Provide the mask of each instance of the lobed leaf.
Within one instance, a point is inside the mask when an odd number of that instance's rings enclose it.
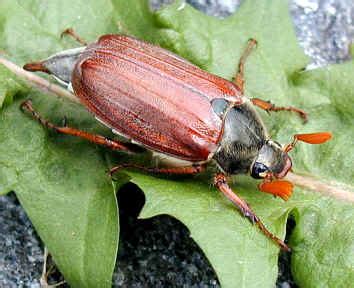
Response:
[[[292,153],[296,172],[306,173],[353,192],[353,123],[354,71],[353,62],[311,71],[302,72],[308,61],[298,46],[289,15],[286,1],[245,1],[236,14],[222,21],[205,15],[178,1],[153,15],[149,10],[147,1],[93,1],[78,1],[2,0],[0,4],[0,49],[6,51],[9,57],[19,64],[47,57],[51,54],[76,45],[71,39],[58,37],[65,28],[72,27],[84,38],[90,41],[105,33],[123,32],[167,47],[205,69],[229,79],[235,75],[238,60],[249,38],[257,38],[258,46],[246,64],[246,94],[251,97],[258,97],[282,105],[298,106],[310,113],[310,122],[305,126],[298,117],[281,112],[270,116],[260,111],[273,138],[284,143],[290,142],[292,134],[330,130],[334,133],[334,140],[324,145],[298,145]],[[114,156],[86,142],[47,131],[19,110],[21,99],[31,97],[37,110],[57,124],[67,115],[69,125],[110,135],[82,107],[36,92],[0,65],[0,103],[5,104],[0,114],[0,194],[14,190],[42,239],[69,283],[74,287],[97,287],[110,286],[118,244],[119,228],[115,190],[105,171],[112,165],[134,159],[119,153]],[[277,276],[278,248],[245,219],[210,185],[209,174],[196,177],[174,178],[159,177],[128,171],[129,178],[146,193],[146,204],[140,216],[144,218],[162,214],[169,214],[183,222],[212,264],[223,287],[273,287]],[[293,274],[297,283],[302,287],[350,286],[353,281],[353,230],[354,214],[353,205],[296,188],[293,197],[286,203],[256,190],[257,183],[247,177],[234,177],[234,190],[249,203],[270,229],[284,238],[286,222],[290,214],[294,215],[297,225],[291,237]],[[120,177],[117,186],[128,182],[128,177]]]

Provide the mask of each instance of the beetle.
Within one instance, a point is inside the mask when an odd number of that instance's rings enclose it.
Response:
[[[41,124],[58,132],[84,138],[92,142],[117,150],[136,153],[138,146],[152,151],[153,155],[165,161],[165,166],[148,168],[130,164],[123,164],[111,169],[112,174],[120,169],[131,167],[155,173],[180,174],[193,174],[202,172],[209,163],[215,163],[218,170],[214,178],[214,184],[239,210],[242,214],[259,227],[262,232],[274,241],[285,251],[291,250],[284,242],[269,231],[247,203],[235,194],[228,185],[228,176],[247,172],[254,178],[264,180],[258,186],[260,191],[272,194],[286,200],[292,195],[293,184],[283,179],[291,169],[292,161],[288,154],[294,147],[298,141],[314,144],[324,143],[331,138],[331,133],[327,132],[294,135],[293,141],[284,147],[271,139],[255,107],[268,111],[291,111],[297,113],[306,121],[308,115],[303,111],[294,107],[278,107],[266,101],[255,98],[247,98],[244,94],[244,67],[246,59],[257,43],[254,39],[250,39],[238,65],[238,70],[234,80],[230,81],[209,73],[167,50],[130,36],[129,35],[102,35],[95,43],[57,53],[43,61],[29,63],[24,66],[24,70],[45,72],[52,75],[76,95],[84,106],[102,123],[127,140],[123,141],[112,140],[99,135],[95,135],[67,126],[59,127],[42,118],[34,109],[30,101],[25,101],[21,106],[33,115]],[[65,31],[83,42],[72,30]]]

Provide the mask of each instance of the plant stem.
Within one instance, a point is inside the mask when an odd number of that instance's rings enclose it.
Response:
[[[298,186],[306,189],[321,193],[321,194],[345,201],[354,203],[354,191],[350,191],[350,188],[340,184],[332,182],[324,182],[323,180],[319,180],[313,177],[292,173],[288,173],[286,178],[293,183]]]

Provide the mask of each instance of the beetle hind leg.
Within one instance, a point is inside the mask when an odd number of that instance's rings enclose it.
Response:
[[[65,36],[63,35],[68,35],[75,39],[76,41],[84,46],[87,46],[88,45],[87,42],[76,33],[73,28],[69,28],[65,29],[61,34],[61,37]]]
[[[220,173],[215,176],[214,180],[214,184],[217,188],[220,191],[239,209],[243,216],[247,218],[254,224],[256,224],[263,234],[264,234],[273,241],[283,250],[289,252],[290,248],[280,239],[270,232],[265,226],[259,218],[251,209],[247,203],[235,194],[229,186],[225,174]]]
[[[93,143],[108,147],[113,150],[117,150],[122,151],[135,153],[140,151],[139,147],[132,145],[107,138],[101,135],[93,134],[80,130],[66,126],[57,126],[43,118],[39,113],[35,111],[30,100],[27,100],[21,104],[21,108],[31,113],[32,117],[38,121],[42,125],[59,133],[70,135],[82,138],[87,140]]]

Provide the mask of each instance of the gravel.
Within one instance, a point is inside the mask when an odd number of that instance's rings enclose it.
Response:
[[[114,287],[219,287],[215,273],[195,242],[189,237],[189,233],[185,226],[177,220],[165,215],[148,220],[137,220],[136,217],[144,202],[144,197],[141,191],[132,184],[123,188],[119,195],[120,206],[124,208],[121,212],[121,235],[120,252],[114,278]],[[354,40],[354,2],[350,0],[293,0],[290,5],[290,10],[296,29],[297,37],[306,54],[310,56],[312,60],[311,68],[328,64],[341,62],[349,59],[349,43]],[[14,194],[10,193],[0,199],[0,287],[40,287],[39,282],[43,260],[43,246],[25,213],[19,204]],[[222,17],[226,17],[235,11],[242,1],[236,0],[191,0],[187,2],[208,14]],[[289,268],[289,256],[282,255],[279,263],[280,273],[276,287],[295,287]],[[171,1],[167,0],[151,0],[151,7],[156,8]],[[60,276],[55,274],[53,281],[60,281]]]

